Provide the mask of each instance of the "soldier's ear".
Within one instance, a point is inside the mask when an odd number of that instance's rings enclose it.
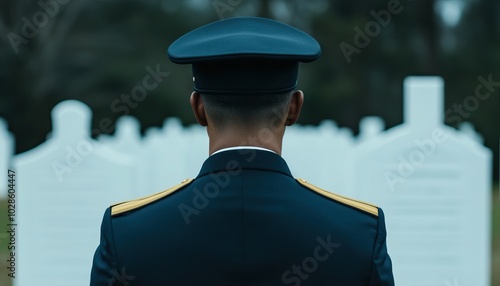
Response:
[[[197,122],[202,126],[206,126],[209,124],[208,123],[204,106],[202,98],[200,93],[196,92],[192,92],[191,96],[190,97],[190,104]]]
[[[292,125],[297,122],[298,118],[299,118],[300,112],[303,105],[304,99],[304,95],[302,91],[298,90],[293,92],[285,124],[288,126]]]

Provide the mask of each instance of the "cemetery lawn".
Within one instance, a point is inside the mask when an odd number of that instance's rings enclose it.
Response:
[[[492,281],[491,285],[500,285],[500,187],[498,183],[494,189],[493,202],[493,210],[492,225],[493,223],[492,232]]]
[[[498,184],[495,188],[493,196],[493,215],[492,222],[493,226],[492,233],[492,284],[490,285],[500,285],[500,205],[499,188]],[[12,281],[7,275],[8,273],[6,260],[8,259],[7,243],[6,239],[7,209],[7,202],[0,199],[0,285],[12,286]]]

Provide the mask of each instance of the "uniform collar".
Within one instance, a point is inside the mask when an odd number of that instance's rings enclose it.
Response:
[[[277,153],[269,149],[261,147],[253,146],[235,146],[233,147],[229,147],[220,149],[216,151],[211,154],[212,155],[222,152],[227,151],[234,150],[249,149],[253,149],[258,150],[267,151],[275,153]]]
[[[239,172],[238,170],[250,169],[277,172],[292,177],[291,173],[284,159],[277,154],[271,151],[252,148],[243,148],[245,149],[227,150],[223,152],[217,152],[212,154],[204,163],[197,177],[200,177],[212,173],[222,171],[226,171],[231,174],[235,174]]]

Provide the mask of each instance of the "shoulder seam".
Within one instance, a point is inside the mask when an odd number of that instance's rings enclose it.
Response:
[[[297,177],[296,181],[305,187],[321,195],[330,199],[349,206],[353,207],[357,209],[373,215],[378,217],[378,206],[365,202],[336,194],[327,191],[309,183],[305,180]]]
[[[164,191],[151,195],[137,199],[123,202],[111,206],[111,216],[113,216],[132,210],[145,206],[151,203],[168,196],[178,190],[191,183],[195,179],[185,179],[179,184]]]

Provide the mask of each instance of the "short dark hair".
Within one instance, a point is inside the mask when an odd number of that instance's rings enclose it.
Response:
[[[255,95],[225,95],[201,94],[207,115],[212,119],[217,126],[223,127],[229,124],[235,124],[243,126],[253,126],[265,124],[276,124],[277,119],[282,120],[288,110],[292,94],[292,91],[286,93]]]

